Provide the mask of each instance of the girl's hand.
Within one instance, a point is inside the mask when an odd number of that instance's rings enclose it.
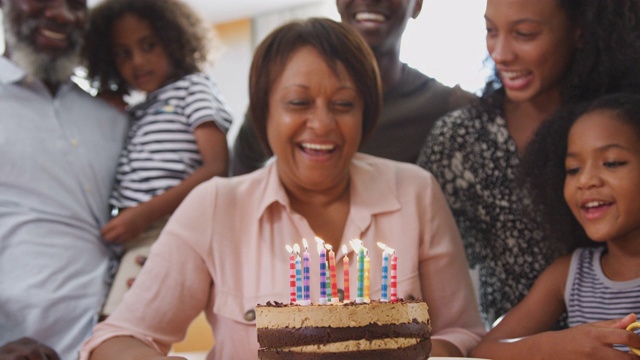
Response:
[[[640,347],[640,336],[630,331],[625,330],[627,326],[637,319],[633,313],[624,318],[585,324],[559,331],[547,331],[516,339],[502,339],[496,338],[483,340],[479,346],[471,352],[476,357],[491,358],[495,360],[522,358],[532,359],[585,360],[591,359],[596,360],[604,359],[613,360],[638,360],[638,357],[629,352],[627,353],[612,348],[612,344],[620,344],[632,347]]]
[[[575,327],[558,332],[558,334],[566,332],[567,338],[558,336],[556,340],[557,344],[556,348],[569,350],[567,356],[571,353],[571,357],[562,356],[557,358],[596,359],[637,359],[637,357],[631,353],[624,353],[612,348],[612,344],[620,344],[632,347],[640,347],[640,336],[625,329],[628,325],[636,321],[636,317],[633,313],[623,318],[580,325]]]
[[[144,204],[123,210],[114,218],[107,223],[101,230],[101,233],[104,239],[109,242],[122,243],[133,239],[144,232],[147,229],[151,222],[147,215],[149,214],[144,209]]]
[[[637,315],[632,313],[628,315],[621,319],[615,319],[610,321],[604,322],[606,327],[606,324],[612,322],[610,327],[621,329],[625,329],[631,324],[637,321]]]

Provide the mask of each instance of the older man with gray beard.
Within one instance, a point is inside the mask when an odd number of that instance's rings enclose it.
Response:
[[[86,0],[0,0],[0,6],[4,14],[5,52],[0,59],[0,346],[0,359],[75,359],[79,348],[95,323],[108,286],[108,270],[112,259],[111,252],[102,241],[99,230],[107,221],[109,214],[108,200],[115,168],[127,129],[126,118],[106,104],[89,96],[69,79],[76,65],[87,13]]]

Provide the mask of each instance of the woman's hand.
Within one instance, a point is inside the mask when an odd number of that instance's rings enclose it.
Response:
[[[25,337],[5,344],[0,347],[0,360],[60,360],[60,359],[56,352],[52,348],[33,339]]]

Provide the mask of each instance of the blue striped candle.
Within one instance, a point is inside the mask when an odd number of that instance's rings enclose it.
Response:
[[[380,300],[385,302],[388,301],[388,283],[389,261],[389,256],[385,246],[385,250],[383,250],[382,259],[382,266],[381,289],[381,298]]]
[[[303,289],[304,293],[303,298],[303,305],[310,305],[310,266],[309,261],[310,263],[308,248],[308,244],[305,238],[302,240],[304,249],[303,258]]]
[[[318,244],[317,248],[320,256],[319,264],[320,262],[320,295],[319,304],[327,304],[326,283],[326,251],[324,245],[324,241],[316,236],[316,240]]]

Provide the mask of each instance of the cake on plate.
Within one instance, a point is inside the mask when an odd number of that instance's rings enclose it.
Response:
[[[427,303],[419,301],[410,301],[388,302],[372,301],[368,303],[344,303],[325,305],[313,305],[305,306],[272,302],[256,306],[256,321],[258,341],[260,347],[258,353],[260,359],[332,359],[338,360],[355,359],[428,359],[431,350],[430,323]]]

